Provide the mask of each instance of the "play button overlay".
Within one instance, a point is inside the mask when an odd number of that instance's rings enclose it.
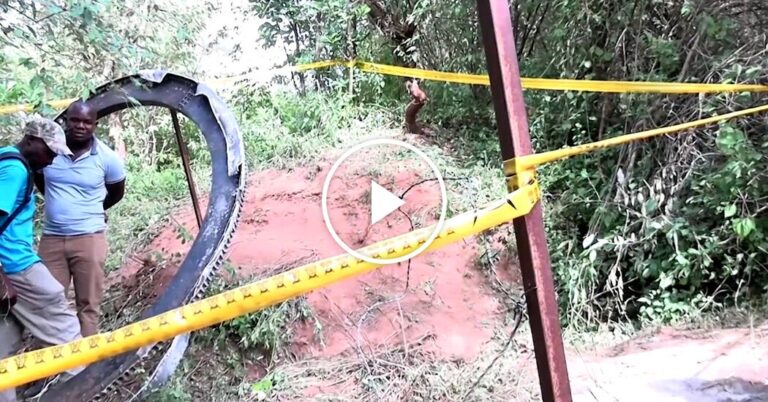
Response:
[[[405,202],[397,196],[388,191],[383,187],[374,181],[371,181],[371,225],[375,224],[405,204]]]
[[[447,209],[446,186],[436,165],[423,151],[408,143],[390,138],[376,138],[359,143],[346,150],[333,164],[324,180],[321,198],[323,220],[333,240],[347,253],[359,259],[378,265],[396,264],[413,258],[427,249],[437,237],[444,225]],[[379,258],[364,254],[358,250],[376,243],[426,227],[430,227],[428,238],[413,244],[408,254],[390,258]]]

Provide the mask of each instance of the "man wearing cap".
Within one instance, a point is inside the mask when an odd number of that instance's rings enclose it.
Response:
[[[50,273],[33,249],[33,220],[35,212],[35,196],[28,196],[28,190],[35,191],[30,184],[32,172],[50,165],[57,155],[72,155],[67,146],[62,128],[53,121],[45,119],[34,119],[26,124],[23,138],[14,146],[0,147],[0,155],[14,156],[0,161],[0,227],[5,226],[0,238],[0,263],[6,277],[17,294],[16,301],[10,308],[9,312],[0,317],[0,358],[5,358],[18,352],[22,341],[22,329],[25,328],[45,346],[57,345],[73,341],[81,337],[78,319],[69,308],[63,287]],[[16,401],[15,389],[0,391],[0,402]],[[80,372],[83,368],[77,368],[54,378],[66,379]],[[26,161],[28,169],[18,155]]]
[[[99,319],[108,247],[106,232],[107,227],[105,211],[123,199],[126,174],[122,162],[114,151],[93,135],[97,125],[97,112],[84,101],[76,101],[69,106],[65,116],[67,144],[73,153],[72,157],[62,155],[55,158],[51,165],[36,174],[35,181],[45,200],[45,211],[43,223],[43,234],[39,246],[40,256],[54,277],[68,290],[71,282],[74,288],[77,313],[83,337],[97,334],[99,330]]]

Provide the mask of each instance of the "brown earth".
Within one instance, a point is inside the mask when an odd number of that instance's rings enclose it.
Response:
[[[413,258],[409,274],[406,263],[391,265],[308,294],[307,299],[322,326],[322,341],[318,340],[310,323],[295,328],[293,351],[298,359],[342,359],[361,352],[390,348],[419,341],[433,361],[472,362],[490,345],[496,329],[507,333],[502,304],[485,275],[476,265],[478,249],[474,238]],[[584,350],[568,345],[568,364],[575,401],[768,401],[768,326],[752,328],[701,332],[665,330],[651,337],[634,340],[609,349]],[[323,181],[331,163],[326,160],[317,165],[288,171],[268,170],[252,174],[242,219],[228,258],[241,277],[261,277],[343,252],[330,236],[323,221],[320,199]],[[370,178],[358,174],[360,166],[351,166],[340,173],[347,178],[329,200],[334,228],[348,234],[361,233],[369,213],[360,191],[370,187]],[[174,227],[169,227],[109,279],[111,283],[127,283],[143,268],[154,252],[169,257],[187,250]],[[393,214],[385,222],[375,225],[370,237],[383,237],[407,231],[408,223],[400,214]],[[421,209],[434,203],[436,187],[426,185],[408,194],[407,204]],[[309,398],[332,392],[352,380],[329,382],[318,378],[314,384],[308,384],[303,394]],[[521,373],[536,370],[529,340],[520,339],[518,359]],[[175,265],[170,264],[156,274],[151,293],[160,293],[174,273]],[[403,170],[383,173],[398,188],[419,179],[412,173]],[[518,270],[504,261],[495,267],[499,278],[520,285]],[[194,234],[194,219],[190,209],[174,214],[176,224]]]
[[[406,263],[394,264],[308,294],[308,300],[323,329],[322,345],[315,337],[313,324],[309,323],[296,328],[294,351],[300,357],[326,357],[349,353],[360,347],[376,348],[433,335],[425,348],[442,360],[472,360],[492,336],[492,331],[503,312],[487,281],[474,265],[478,247],[472,238],[414,258],[408,271]],[[317,167],[305,167],[290,171],[267,170],[252,175],[240,225],[233,240],[229,260],[239,275],[246,278],[261,277],[344,252],[334,241],[324,223],[321,208],[322,185],[331,163],[325,162]],[[370,178],[358,174],[362,166],[353,163],[342,166],[336,177],[345,177],[343,181],[333,180],[328,203],[333,225],[342,238],[352,244],[364,231],[370,211],[361,198],[370,186]],[[174,253],[185,253],[190,244],[183,244],[177,229],[172,226],[155,238],[142,254],[132,259],[110,278],[110,282],[129,282],[151,256],[149,250],[168,256]],[[410,224],[401,214],[394,213],[366,233],[368,243],[408,231]],[[406,206],[422,212],[439,199],[438,186],[426,183],[406,193]],[[403,189],[422,179],[412,172],[397,170],[382,173],[381,183],[393,183],[392,188]],[[155,275],[152,294],[160,293],[174,275],[176,266],[170,264]],[[190,233],[196,233],[194,218],[190,210],[175,214],[175,225],[183,226]],[[504,273],[508,278],[517,274]],[[402,326],[400,316],[406,320]]]
[[[635,340],[601,351],[588,353],[584,355],[571,350],[568,361],[575,401],[667,401],[694,402],[747,401],[768,401],[768,324],[763,324],[752,328],[685,331],[665,328],[652,336]]]

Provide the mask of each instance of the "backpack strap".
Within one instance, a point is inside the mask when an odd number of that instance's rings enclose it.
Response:
[[[33,181],[32,172],[26,159],[22,155],[12,152],[8,152],[0,154],[0,161],[11,159],[19,160],[24,166],[28,173],[28,182],[24,198],[20,205],[16,208],[14,210],[0,227],[0,234],[2,234],[5,230],[27,204],[30,201],[33,189]]]

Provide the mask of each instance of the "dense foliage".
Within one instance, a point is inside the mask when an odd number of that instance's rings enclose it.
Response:
[[[545,189],[546,222],[564,317],[572,324],[627,318],[669,320],[692,312],[752,301],[764,302],[768,289],[768,141],[765,118],[757,116],[703,129],[690,135],[670,137],[622,147],[544,167],[538,172]],[[720,0],[510,0],[522,74],[531,77],[699,82],[758,82],[764,79],[768,7],[762,0],[747,0],[736,3]],[[31,102],[41,107],[44,100],[76,96],[105,80],[143,68],[163,68],[194,74],[199,35],[212,7],[194,2],[129,0],[122,2],[106,0],[33,1],[13,0],[0,3],[0,104]],[[247,11],[264,20],[261,30],[262,42],[239,46],[283,46],[288,64],[329,59],[356,59],[449,71],[484,73],[486,68],[474,0],[251,0]],[[337,130],[354,121],[380,122],[383,109],[398,117],[409,98],[401,78],[355,73],[352,84],[347,69],[339,68],[292,75],[298,94],[275,94],[247,87],[230,99],[243,125],[250,159],[260,164],[303,155],[312,147],[334,146]],[[528,90],[526,99],[536,150],[555,149],[765,103],[761,94],[684,95],[623,95]],[[468,168],[479,165],[498,168],[499,158],[490,95],[487,87],[423,82],[430,99],[420,116]],[[134,112],[104,126],[116,146],[125,143],[137,189],[148,193],[129,205],[146,205],[160,182],[177,198],[185,194],[166,115]],[[123,234],[128,239],[152,222],[143,217]],[[199,142],[191,147],[197,162],[206,162]],[[13,122],[2,119],[3,131]]]
[[[202,7],[186,6],[169,1],[149,1],[135,0],[123,1],[99,0],[57,1],[12,1],[0,3],[3,51],[0,55],[0,66],[5,88],[0,94],[0,101],[4,104],[16,102],[32,102],[77,96],[88,90],[90,85],[96,85],[127,72],[143,68],[171,68],[189,73],[185,66],[195,53],[193,38],[201,25]]]

